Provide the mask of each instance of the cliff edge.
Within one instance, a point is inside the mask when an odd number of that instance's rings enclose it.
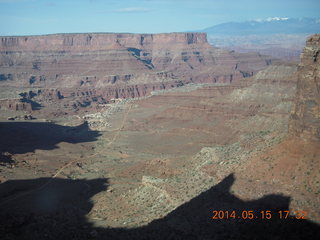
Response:
[[[133,47],[137,48],[155,46],[161,46],[166,45],[167,47],[181,45],[202,44],[209,46],[206,33],[174,33],[152,34],[141,34],[119,33],[80,33],[78,34],[56,34],[32,36],[1,37],[0,47],[0,51],[16,50],[21,51],[39,51],[43,50],[46,51],[50,50],[59,51],[86,50],[102,50],[115,49],[120,46],[128,48],[129,47]]]
[[[289,126],[289,133],[293,136],[301,137],[304,140],[320,141],[320,55],[320,34],[316,34],[308,38],[306,45],[301,56],[301,62],[298,68],[298,76],[297,89],[294,107],[291,114],[291,118]]]
[[[269,64],[271,60],[258,54],[250,54],[242,55],[212,47],[207,41],[206,33],[175,33],[153,34],[105,33],[84,33],[82,34],[59,34],[36,36],[0,37],[0,86],[43,88],[103,88],[115,85],[135,85],[171,82],[170,86],[176,86],[177,81],[186,84],[191,82],[198,83],[205,83],[219,82],[228,83],[252,75]]]

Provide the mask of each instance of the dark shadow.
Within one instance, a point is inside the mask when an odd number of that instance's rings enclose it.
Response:
[[[97,131],[91,131],[88,126],[86,122],[81,125],[75,127],[63,126],[52,123],[46,122],[0,122],[0,152],[8,152],[12,154],[21,154],[34,151],[37,149],[47,150],[51,150],[57,148],[57,144],[61,142],[75,143],[86,142],[91,142],[96,140],[101,134]]]
[[[42,107],[42,105],[33,100],[32,99],[36,96],[38,95],[32,91],[28,91],[30,92],[23,92],[19,94],[22,98],[19,100],[24,103],[29,103],[31,106],[33,111],[34,110],[40,110]]]
[[[107,179],[81,180],[55,179],[47,178],[41,178],[29,180],[16,180],[8,181],[0,185],[0,239],[87,239],[93,227],[86,221],[86,214],[89,213],[93,206],[89,198],[100,192],[106,190],[107,186]]]
[[[42,105],[30,99],[22,98],[20,101],[24,103],[29,103],[31,106],[33,111],[34,110],[40,110],[42,107]]]
[[[106,190],[107,179],[83,180],[76,180],[54,179],[42,189],[38,189],[51,179],[19,180],[8,181],[0,185],[0,235],[1,239],[316,239],[320,232],[319,225],[306,220],[290,218],[281,220],[277,211],[282,210],[288,210],[290,198],[285,196],[277,195],[269,195],[253,201],[244,201],[229,192],[235,180],[232,174],[218,184],[190,201],[182,205],[163,218],[152,222],[146,226],[134,229],[116,228],[98,228],[89,223],[85,216],[92,209],[91,197],[100,191]],[[212,219],[214,210],[230,211],[234,210],[239,217],[243,211],[253,211],[257,218],[251,219]],[[261,219],[260,211],[272,211],[272,217],[268,219]],[[37,190],[27,194],[32,188]]]
[[[141,49],[133,48],[127,48],[127,49],[132,55],[133,56],[137,59],[143,62],[145,66],[149,68],[149,69],[153,69],[154,67],[154,65],[152,63],[152,59],[142,58],[141,57],[141,51],[142,51]],[[145,57],[145,55],[142,56]]]
[[[142,50],[141,49],[133,48],[127,48],[128,51],[131,52],[132,55],[138,57],[140,57],[141,54],[140,54]]]
[[[268,195],[257,200],[249,201],[244,201],[230,193],[230,189],[236,179],[232,173],[217,185],[199,195],[195,198],[179,207],[162,219],[153,222],[145,228],[147,231],[156,232],[162,237],[158,239],[308,239],[320,233],[320,227],[312,222],[306,220],[288,219],[280,219],[278,212],[280,210],[288,210],[290,201],[290,197],[279,195]],[[215,209],[218,211],[230,212],[235,211],[236,219],[231,218],[213,219]],[[262,219],[261,211],[268,211],[272,211],[272,218],[268,219]],[[244,219],[247,214],[241,215],[244,212],[253,211],[255,217],[252,219]]]
[[[11,154],[5,153],[1,153],[0,151],[0,166],[4,166],[11,165],[15,162],[12,159]]]

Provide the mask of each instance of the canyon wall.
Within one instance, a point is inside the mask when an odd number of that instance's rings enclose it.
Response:
[[[320,35],[318,34],[310,37],[307,41],[301,57],[301,62],[298,68],[298,76],[297,89],[294,108],[293,107],[289,129],[291,135],[300,137],[305,140],[311,140],[320,141],[320,55]]]
[[[28,36],[6,37],[1,37],[0,51],[74,51],[81,50],[79,51],[87,50],[91,51],[115,49],[123,47],[132,47],[139,48],[148,46],[151,47],[161,47],[164,45],[172,44],[177,45],[204,44],[208,44],[205,33],[175,33],[153,34],[140,34],[118,33],[120,34],[112,33],[89,33],[87,34],[54,34],[50,35]]]
[[[1,37],[0,50],[0,85],[20,87],[45,87],[64,88],[87,87],[103,87],[116,84],[140,84],[179,80],[187,82],[231,82],[246,76],[250,76],[267,65],[269,60],[257,54],[237,54],[212,47],[208,44],[205,33],[141,34],[60,34],[40,36],[8,37]]]
[[[272,59],[255,53],[240,54],[211,46],[207,41],[206,33],[178,33],[156,34],[141,34],[91,33],[89,34],[59,34],[36,36],[0,37],[0,87],[6,87],[18,89],[24,94],[32,89],[32,95],[28,96],[28,101],[44,106],[60,103],[62,107],[73,111],[83,107],[108,103],[111,99],[143,97],[148,96],[153,91],[168,89],[182,86],[191,83],[229,83],[237,81],[245,77],[251,77],[260,70],[271,64]],[[5,103],[0,106],[6,107]]]

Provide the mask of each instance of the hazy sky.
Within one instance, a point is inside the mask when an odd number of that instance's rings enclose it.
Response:
[[[200,30],[210,26],[224,22],[249,20],[273,17],[320,17],[320,0],[0,0],[0,35],[20,35],[77,32],[124,32],[143,33],[176,32],[191,30]]]

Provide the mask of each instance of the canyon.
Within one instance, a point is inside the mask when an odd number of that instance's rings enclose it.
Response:
[[[194,82],[231,82],[245,76],[250,76],[268,64],[270,60],[257,54],[242,55],[215,48],[209,45],[205,33],[177,33],[174,34],[68,34],[22,37],[2,37],[0,46],[1,58],[0,62],[1,76],[1,83],[12,86],[34,87],[77,88],[93,87],[98,88],[108,85],[126,84],[131,85],[142,83],[158,83],[176,80]]]
[[[154,91],[178,87],[191,83],[229,83],[245,77],[250,77],[258,71],[271,63],[272,59],[268,57],[253,53],[247,54],[240,54],[219,49],[209,45],[205,33],[176,33],[172,34],[67,34],[40,36],[16,37],[2,37],[0,48],[0,87],[30,88],[29,93],[24,94],[28,97],[22,99],[25,104],[37,101],[45,106],[49,100],[62,100],[61,108],[68,104],[68,111],[78,110],[80,106],[96,105],[109,103],[110,99],[144,97]],[[20,96],[12,96],[18,102],[10,108],[20,108]],[[66,99],[78,99],[71,102]],[[7,106],[6,100],[2,105]]]
[[[33,239],[38,238],[59,239],[231,239],[281,238],[296,239],[312,238],[320,233],[319,188],[320,147],[319,132],[319,65],[320,35],[309,36],[299,64],[289,62],[254,53],[238,53],[217,48],[208,44],[205,33],[146,34],[62,34],[42,36],[1,37],[0,80],[0,147],[0,236],[4,239]],[[238,218],[214,220],[212,212],[236,210]],[[254,210],[255,219],[243,219],[241,212]],[[260,211],[270,211],[274,216],[270,219],[260,219]],[[290,211],[289,219],[280,218],[279,211]]]

